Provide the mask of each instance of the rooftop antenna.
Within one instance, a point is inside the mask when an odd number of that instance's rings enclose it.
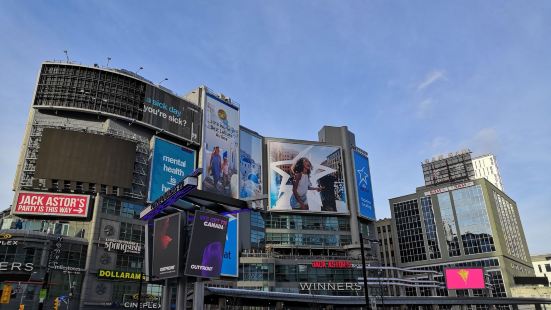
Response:
[[[144,68],[140,66],[138,69],[138,71],[137,69],[135,73],[138,74],[139,71],[144,69]]]
[[[168,80],[168,78],[165,78],[162,80],[158,83],[157,82],[158,86],[162,85],[160,84],[163,83],[163,82]]]
[[[107,63],[106,67],[109,67],[109,63],[111,59],[111,57],[107,57]]]
[[[67,50],[64,50],[64,52],[66,56],[66,62],[69,63],[69,59],[68,52]]]

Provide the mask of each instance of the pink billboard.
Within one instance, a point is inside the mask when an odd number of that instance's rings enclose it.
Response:
[[[469,289],[484,289],[485,285],[484,270],[481,268],[446,268],[445,271],[446,286],[448,290]]]

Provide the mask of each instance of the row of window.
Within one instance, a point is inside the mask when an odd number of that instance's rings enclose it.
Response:
[[[313,246],[332,246],[330,247],[342,246],[351,244],[351,235],[319,235],[315,234],[285,233],[272,233],[268,232],[266,235],[266,243],[270,244],[283,245]]]
[[[344,231],[350,231],[350,223],[348,218],[342,217],[319,216],[305,215],[284,215],[271,213],[267,215],[266,224],[266,228],[285,229],[308,230]]]

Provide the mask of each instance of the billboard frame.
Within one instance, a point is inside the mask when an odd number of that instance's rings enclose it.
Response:
[[[487,289],[486,280],[486,271],[484,267],[447,267],[443,268],[443,274],[445,282],[445,286],[447,290],[457,290],[478,289]],[[448,282],[447,271],[450,270],[461,270],[459,269],[481,270],[483,279],[484,287],[480,288],[481,287],[476,287],[456,288],[449,288]]]
[[[374,200],[373,193],[373,185],[371,176],[372,176],[370,167],[369,162],[369,157],[367,152],[355,146],[351,148],[352,166],[354,174],[354,184],[356,192],[356,197],[355,197],[357,205],[357,216],[363,219],[372,221],[376,221],[376,213]],[[358,185],[358,180],[356,174],[357,173],[356,166],[355,153],[358,153],[358,155],[363,156],[367,159],[370,183],[371,187],[371,193],[372,205],[374,217],[372,218],[365,216],[361,214],[361,206],[360,195]]]
[[[237,110],[237,146],[238,146],[236,151],[238,156],[236,166],[236,173],[238,177],[237,192],[237,197],[233,197],[233,195],[229,195],[230,198],[239,199],[239,176],[240,172],[239,161],[240,128],[241,130],[240,119],[240,114],[241,110],[239,104],[233,104],[230,100],[226,101],[213,91],[206,86],[202,86],[203,90],[201,94],[200,100],[201,102],[202,116],[200,147],[199,157],[197,166],[202,168],[203,172],[207,169],[204,162],[205,150],[206,128],[206,120],[207,114],[205,110],[207,102],[207,97],[211,97],[212,99],[217,101],[231,109]],[[205,190],[203,187],[203,183],[204,179],[208,174],[203,173],[199,179],[199,190]],[[227,196],[220,193],[214,193],[222,195]]]
[[[148,190],[146,202],[150,203],[156,200],[151,200],[150,198],[152,181],[153,179],[153,169],[154,165],[153,161],[155,158],[155,147],[157,138],[163,141],[186,149],[193,153],[193,168],[191,173],[197,169],[198,151],[189,147],[181,145],[160,137],[156,135],[153,135],[150,144],[150,148],[152,151],[150,157],[151,157],[150,164],[148,186],[147,190]],[[185,175],[178,183],[185,179],[186,177]]]
[[[266,154],[264,154],[266,161],[266,166],[267,172],[265,178],[267,181],[266,187],[268,195],[268,201],[266,207],[266,212],[275,212],[301,214],[319,214],[330,215],[328,214],[337,215],[350,215],[349,194],[346,188],[346,184],[344,155],[344,150],[342,146],[329,144],[316,141],[298,140],[279,138],[264,137],[263,141],[266,147]],[[333,147],[338,148],[341,156],[341,163],[343,168],[342,177],[345,184],[344,188],[346,200],[345,204],[347,212],[320,211],[300,210],[273,210],[271,207],[271,200],[270,195],[272,187],[271,176],[271,170],[270,166],[271,162],[271,153],[272,149],[271,144],[275,142],[280,143],[292,144],[329,147]]]

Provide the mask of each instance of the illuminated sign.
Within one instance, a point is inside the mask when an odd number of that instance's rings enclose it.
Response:
[[[125,272],[110,270],[99,269],[97,275],[98,278],[103,279],[108,279],[129,280],[139,280],[143,276],[144,281],[146,276],[141,273],[137,272]]]
[[[0,240],[0,246],[14,246],[18,245],[18,241],[16,240]]]
[[[136,242],[111,239],[109,239],[109,238],[105,240],[104,246],[107,251],[116,250],[122,251],[124,253],[129,253],[140,254],[141,252],[142,246],[141,244]]]
[[[13,236],[11,234],[3,233],[1,234],[0,235],[0,240],[11,239]]]
[[[11,262],[0,262],[0,272],[3,271],[24,271],[28,272],[33,271],[34,267],[33,263],[29,263]]]
[[[485,289],[484,270],[481,268],[447,268],[445,271],[446,288],[450,290],[463,289]]]
[[[360,291],[363,287],[359,283],[355,282],[345,282],[341,283],[299,283],[300,290],[315,291],[323,290],[324,291],[330,290],[335,291]]]
[[[349,261],[339,260],[335,260],[333,261],[313,261],[311,265],[314,268],[329,268],[342,269],[346,269],[353,268],[353,264]]]
[[[49,266],[50,269],[59,270],[67,272],[70,272],[78,274],[81,272],[83,272],[87,270],[77,267],[73,267],[69,266],[59,265],[55,262],[53,262],[55,263]]]
[[[66,194],[32,192],[20,192],[18,196],[16,204],[14,208],[14,214],[34,215],[41,216],[72,217],[86,218],[88,215],[88,208],[90,200],[90,196],[86,195]]]
[[[472,182],[468,182],[452,185],[445,187],[428,191],[423,193],[426,196],[435,195],[437,194],[446,192],[458,189],[469,187],[474,185],[474,182],[470,181]]]
[[[9,304],[10,302],[12,290],[12,285],[10,284],[4,284],[3,286],[2,293],[0,299],[0,304]]]

